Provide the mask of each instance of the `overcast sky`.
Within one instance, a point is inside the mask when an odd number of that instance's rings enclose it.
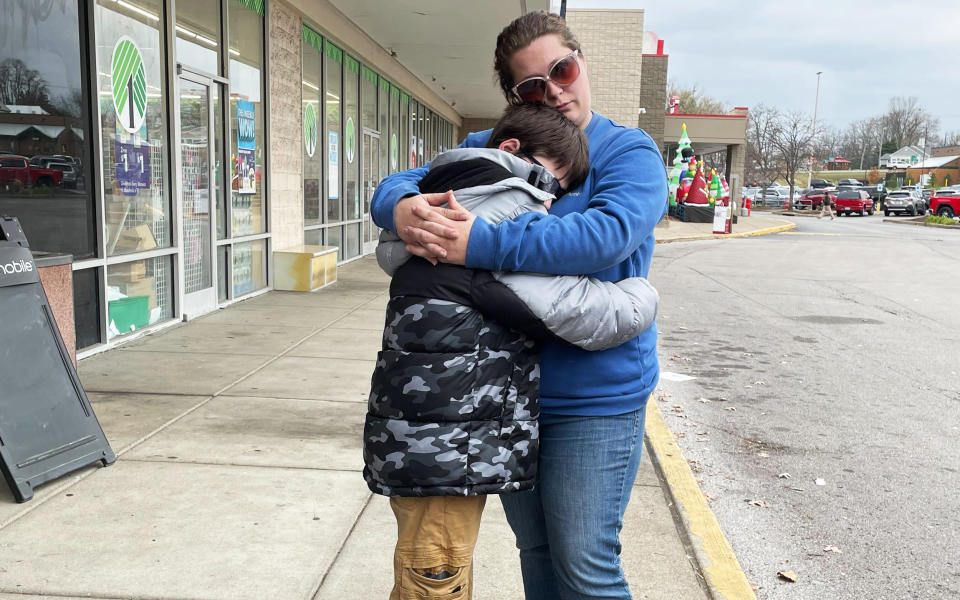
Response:
[[[884,113],[891,96],[917,96],[920,105],[940,119],[942,133],[947,130],[960,132],[960,74],[957,69],[960,52],[960,3],[955,0],[873,0],[748,1],[736,0],[685,2],[644,2],[637,0],[568,0],[567,8],[644,8],[646,29],[659,35],[669,56],[668,78],[682,85],[697,87],[730,107],[764,104],[813,114],[818,70],[822,72],[817,121],[843,129],[851,121]]]

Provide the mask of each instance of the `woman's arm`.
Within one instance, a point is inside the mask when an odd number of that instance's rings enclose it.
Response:
[[[420,221],[411,233],[402,233],[406,242],[434,245],[446,253],[445,262],[496,271],[522,271],[552,274],[573,274],[596,273],[622,262],[652,235],[653,229],[667,212],[667,188],[666,173],[659,151],[648,135],[638,130],[625,130],[617,139],[597,153],[604,158],[591,169],[592,188],[582,190],[592,195],[585,211],[562,216],[525,214],[511,221],[493,225],[479,221],[454,222],[429,207],[412,207],[412,216]],[[458,236],[441,236],[429,231],[423,223],[458,231]]]
[[[397,231],[395,220],[395,213],[398,204],[403,198],[420,195],[417,183],[428,173],[428,165],[393,174],[381,181],[374,194],[371,204],[371,214],[374,221],[379,227],[398,233],[403,237],[403,233]],[[490,130],[468,134],[467,138],[457,147],[484,147],[490,135]]]
[[[655,226],[664,216],[667,206],[667,183],[664,166],[659,152],[647,136],[638,131],[622,137],[630,139],[619,147],[611,149],[610,159],[593,171],[593,190],[586,211],[561,217],[529,214],[494,226],[478,220],[474,220],[467,240],[459,240],[461,245],[466,242],[466,266],[497,271],[523,271],[556,274],[574,274],[595,273],[614,266],[628,258],[653,231]]]

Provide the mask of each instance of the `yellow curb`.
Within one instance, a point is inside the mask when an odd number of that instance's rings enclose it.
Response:
[[[715,239],[724,239],[750,237],[778,233],[791,230],[798,226],[794,223],[790,223],[782,226],[741,233],[723,234],[713,234],[701,236],[684,237],[680,238],[656,240],[656,243],[668,243],[686,241],[697,241]]]
[[[716,600],[756,600],[756,596],[739,562],[697,483],[672,433],[663,420],[655,399],[651,396],[647,403],[646,422],[646,436],[650,446],[652,458],[666,483],[674,505],[674,509],[686,531],[711,595]]]

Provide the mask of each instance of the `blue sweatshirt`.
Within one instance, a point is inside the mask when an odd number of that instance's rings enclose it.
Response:
[[[471,229],[465,266],[496,271],[521,271],[551,274],[583,274],[610,282],[632,277],[647,277],[655,245],[654,228],[667,211],[667,183],[664,164],[655,143],[642,130],[624,127],[595,112],[585,132],[589,143],[591,168],[584,185],[563,195],[551,208],[549,215],[530,213],[493,225],[476,218]],[[547,343],[541,353],[541,409],[543,413],[584,416],[621,414],[641,408],[657,383],[659,372],[656,323],[639,336],[615,348],[593,352]],[[428,171],[423,167],[391,175],[380,184],[372,201],[372,215],[378,226],[394,231],[393,213],[399,199],[419,193],[417,183]],[[484,147],[489,138],[490,131],[469,134],[461,147]]]

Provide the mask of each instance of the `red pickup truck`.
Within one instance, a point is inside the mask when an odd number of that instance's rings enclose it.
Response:
[[[55,169],[44,168],[30,165],[28,159],[22,156],[14,155],[0,155],[0,185],[5,186],[19,181],[22,186],[38,186],[45,187],[58,186],[62,184],[63,172]]]
[[[960,190],[944,188],[938,191],[931,196],[929,205],[931,213],[940,216],[950,218],[956,216],[960,216]]]

